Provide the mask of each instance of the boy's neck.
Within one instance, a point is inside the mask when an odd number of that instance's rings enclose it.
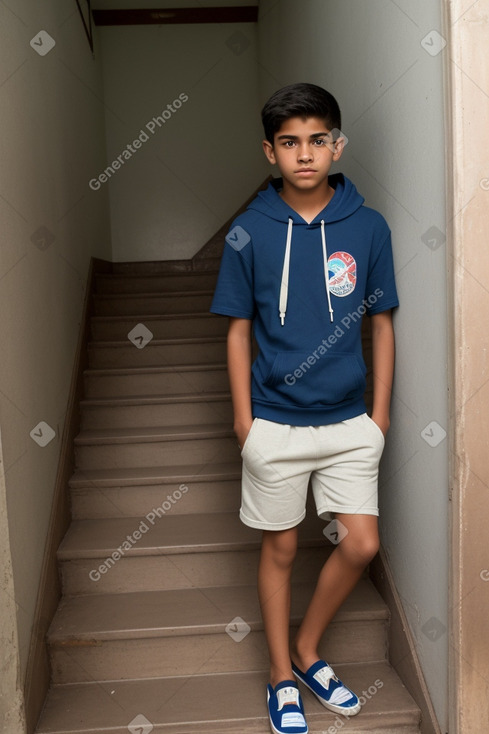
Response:
[[[333,197],[335,190],[329,184],[317,190],[307,190],[303,191],[295,189],[284,180],[282,189],[279,194],[283,200],[303,218],[309,223],[326,207]]]

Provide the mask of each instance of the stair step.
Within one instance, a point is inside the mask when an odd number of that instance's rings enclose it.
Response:
[[[60,562],[63,594],[74,596],[79,595],[171,590],[189,588],[227,586],[233,585],[238,578],[241,583],[251,585],[256,584],[259,549],[238,551],[232,550],[213,551],[191,554],[185,552],[168,555],[158,555],[127,557],[112,566],[105,574],[101,574],[100,567],[106,559],[77,559]],[[292,581],[306,581],[315,582],[325,561],[332,549],[320,547],[299,547],[292,575]]]
[[[207,513],[237,511],[239,504],[241,476],[241,461],[233,463],[210,466],[189,465],[177,466],[75,471],[69,481],[71,491],[72,519],[85,519],[109,517],[141,517],[160,504],[164,498],[183,483],[190,488],[184,499],[173,507],[172,514],[189,513]]]
[[[134,368],[103,370],[88,369],[84,371],[84,390],[86,398],[107,397],[137,396],[154,394],[159,395],[171,395],[184,393],[205,395],[209,392],[229,390],[229,383],[226,363],[221,363],[207,365],[175,365],[171,367]]]
[[[108,294],[93,294],[94,314],[99,316],[116,315],[136,316],[140,317],[146,314],[178,314],[198,312],[208,312],[210,307],[213,295],[213,290],[205,290],[201,291],[164,293]]]
[[[214,482],[241,478],[241,460],[235,462],[223,463],[215,466],[207,465],[193,465],[188,462],[182,465],[152,466],[118,469],[76,470],[68,482],[71,488],[97,488],[126,487],[130,489],[138,488],[142,485],[169,484],[178,485],[183,482],[190,483],[197,481]]]
[[[225,361],[226,357],[226,336],[206,337],[178,339],[157,340],[153,339],[140,348],[128,339],[121,341],[97,342],[89,342],[88,349],[89,367],[93,369],[102,369],[132,367],[163,366],[170,366],[184,364],[210,364]],[[142,328],[146,326],[141,322],[136,327],[136,334],[143,334]]]
[[[144,316],[144,323],[153,334],[155,340],[179,337],[196,337],[223,336],[227,334],[228,323],[227,319],[212,313],[190,313],[175,315],[160,315],[148,314]],[[128,334],[139,323],[139,319],[123,316],[92,316],[91,321],[91,332],[93,340],[122,340],[128,338]]]
[[[49,631],[48,640],[50,644],[69,644],[74,641],[101,641],[110,640],[176,637],[224,632],[229,622],[239,615],[254,630],[263,627],[255,584],[223,587],[205,587],[159,591],[65,597],[61,602]],[[335,621],[386,620],[389,616],[388,610],[378,593],[368,579],[362,578],[335,616]],[[309,583],[294,583],[292,587],[292,604],[291,615],[296,621],[301,618],[314,587]]]
[[[158,678],[142,681],[116,681],[54,686],[50,692],[36,734],[127,734],[133,721],[135,732],[138,721],[146,724],[145,733],[151,731],[168,734],[270,734],[265,693],[268,680],[267,672],[245,672],[239,673]],[[337,665],[334,672],[360,695],[364,695],[365,703],[359,715],[350,718],[337,716],[325,709],[308,689],[300,685],[310,734],[355,733],[394,734],[419,734],[420,711],[392,668],[387,662]]]
[[[59,547],[57,556],[59,560],[84,559],[104,559],[121,546],[128,536],[132,536],[143,522],[148,529],[142,528],[141,537],[131,543],[132,547],[124,551],[124,557],[233,550],[259,549],[261,540],[261,531],[244,525],[235,512],[196,514],[173,514],[170,508],[165,512],[165,505],[159,513],[154,513],[155,517],[110,518],[73,521]],[[309,512],[307,516],[299,526],[299,535],[302,545],[315,546],[319,544],[329,547],[330,543],[322,533],[322,528],[328,524]],[[175,503],[184,502],[188,493],[174,491],[173,498]]]
[[[261,533],[242,524],[238,517],[239,497],[238,484],[232,512],[205,510],[203,514],[178,515],[179,508],[186,503],[193,489],[172,506],[168,500],[163,507],[161,494],[146,513],[150,518],[142,517],[148,530],[141,526],[141,536],[135,534],[141,524],[141,517],[73,521],[58,551],[58,556],[64,593],[70,595],[231,585],[256,583],[256,577]],[[314,582],[332,547],[322,533],[325,524],[311,511],[299,527],[299,548],[293,571],[294,579]],[[153,512],[156,507],[161,507],[159,513]],[[166,501],[168,488],[162,496]]]
[[[193,463],[217,463],[238,460],[240,453],[234,433],[228,423],[187,426],[142,427],[81,430],[74,440],[76,467],[82,469],[89,469],[135,467],[154,465],[156,457],[161,463],[184,464],[191,456]]]
[[[184,273],[150,274],[128,273],[124,274],[108,273],[96,273],[96,290],[98,294],[112,294],[150,292],[162,292],[206,290],[214,289],[217,278],[217,271],[190,272]]]
[[[203,395],[193,395],[185,394],[169,396],[150,395],[135,397],[113,398],[93,398],[80,401],[81,421],[81,429],[119,428],[131,426],[135,427],[203,424],[220,422],[232,425],[233,415],[230,392],[216,392]]]
[[[254,584],[249,586],[206,587],[160,591],[68,597],[62,599],[48,633],[48,637],[54,682],[75,682],[121,678],[148,678],[169,675],[188,675],[198,672],[218,672],[246,670],[266,670],[269,664],[256,588]],[[379,661],[386,658],[386,630],[389,614],[387,608],[370,581],[364,578],[360,580],[327,629],[319,648],[320,655],[327,655],[331,663]],[[291,590],[291,630],[299,625],[315,585],[295,582]]]
[[[188,274],[204,272],[212,272],[217,273],[219,269],[219,263],[215,263],[216,257],[199,257],[198,254],[191,260],[164,260],[142,261],[124,261],[112,262],[112,266],[111,270],[113,274],[131,275],[136,274],[148,275],[161,274]]]

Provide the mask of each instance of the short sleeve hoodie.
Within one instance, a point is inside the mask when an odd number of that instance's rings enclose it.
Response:
[[[327,206],[309,224],[279,196],[283,179],[275,179],[251,202],[246,211],[235,219],[226,238],[216,289],[210,310],[214,313],[251,320],[259,352],[252,366],[252,416],[290,425],[323,425],[342,421],[365,412],[366,368],[362,353],[361,324],[363,314],[372,315],[398,306],[392,255],[390,231],[384,218],[374,210],[364,206],[364,200],[351,181],[341,174],[328,177],[334,194]]]

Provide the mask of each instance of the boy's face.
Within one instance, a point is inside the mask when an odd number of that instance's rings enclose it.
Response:
[[[284,181],[284,187],[292,188],[298,191],[316,191],[327,183],[328,176],[332,163],[340,158],[344,145],[344,138],[339,138],[334,144],[332,134],[322,119],[315,117],[311,117],[304,119],[300,117],[293,117],[284,122],[274,137],[273,147],[268,140],[263,140],[263,148],[266,156],[271,164],[277,164]]]

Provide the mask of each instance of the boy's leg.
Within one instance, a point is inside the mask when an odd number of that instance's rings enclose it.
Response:
[[[360,578],[365,568],[376,554],[379,548],[378,519],[376,515],[346,514],[337,513],[336,517],[349,531],[334,550],[324,565],[319,576],[315,591],[297,633],[291,650],[292,660],[300,670],[305,671],[319,659],[317,649],[321,638],[327,626]]]
[[[286,530],[274,531],[263,530],[261,551],[258,574],[258,593],[270,660],[270,683],[273,688],[280,682],[286,680],[294,680],[290,659],[289,640],[290,608],[290,585],[291,573],[297,547],[297,526]]]

